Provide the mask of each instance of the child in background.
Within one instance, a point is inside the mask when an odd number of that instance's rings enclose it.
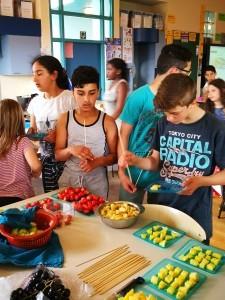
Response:
[[[225,121],[225,81],[219,78],[214,80],[213,80],[209,83],[208,88],[208,98],[205,104],[205,109],[210,112],[214,114],[219,120],[224,121]],[[225,186],[221,186],[221,194],[225,200]],[[225,205],[221,204],[221,208],[225,210],[224,206]],[[220,170],[216,167],[215,172],[217,172]],[[216,191],[220,194],[219,190]]]
[[[115,120],[116,120],[117,125],[120,126],[120,121],[118,118],[121,113],[124,106],[125,102],[128,92],[128,71],[126,63],[122,59],[118,58],[113,58],[107,62],[107,79],[112,81],[111,82],[109,88],[106,90],[104,96],[103,96],[105,112],[109,115]]]
[[[212,65],[208,65],[204,70],[204,77],[206,81],[204,86],[202,90],[202,102],[205,102],[207,100],[208,96],[208,86],[210,82],[216,78],[216,70],[214,66]]]
[[[72,81],[77,108],[61,115],[57,124],[56,135],[56,159],[62,161],[66,161],[64,170],[59,180],[59,186],[79,186],[81,183],[93,193],[101,196],[107,199],[108,191],[108,182],[106,166],[111,165],[116,162],[117,156],[117,128],[113,118],[96,109],[95,104],[99,94],[99,74],[93,67],[85,66],[81,66],[74,70]]]
[[[220,121],[211,114],[204,111],[196,104],[196,89],[195,84],[190,77],[180,74],[171,74],[164,79],[159,88],[155,100],[155,104],[156,108],[164,112],[165,116],[158,121],[156,132],[153,143],[153,154],[148,158],[142,158],[137,156],[130,152],[123,154],[119,162],[122,166],[133,165],[146,170],[160,170],[161,179],[171,184],[180,184],[183,188],[180,194],[152,193],[150,199],[150,203],[165,205],[178,209],[189,215],[199,223],[204,228],[207,238],[206,243],[208,243],[212,233],[212,185],[225,185],[225,158],[224,154],[225,140],[225,123]],[[213,175],[216,164],[223,170]]]
[[[206,102],[206,111],[208,111],[212,113],[219,119],[223,121],[225,121],[225,81],[221,79],[218,78],[218,79],[213,80],[209,83],[208,88],[208,98]]]
[[[40,56],[34,59],[32,63],[33,79],[38,89],[43,93],[33,98],[28,107],[28,112],[30,115],[30,123],[31,127],[27,133],[34,133],[39,132],[44,133],[47,135],[44,139],[40,141],[40,150],[42,165],[42,180],[45,193],[54,190],[58,188],[58,179],[62,173],[64,164],[55,160],[54,150],[55,146],[55,125],[60,113],[66,112],[74,108],[74,99],[72,91],[67,90],[70,88],[68,76],[58,60],[54,56],[43,55],[45,56]]]
[[[37,177],[41,174],[41,163],[38,158],[31,141],[25,136],[25,132],[23,112],[19,104],[14,100],[6,99],[1,101],[0,102],[0,168],[1,172],[0,181],[0,206],[6,205],[34,196],[31,180],[32,176]]]

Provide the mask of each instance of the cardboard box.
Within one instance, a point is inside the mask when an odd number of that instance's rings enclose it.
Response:
[[[21,17],[26,18],[33,18],[33,6],[31,1],[21,1]]]
[[[0,3],[0,15],[9,16],[14,16],[14,9],[13,2],[15,1],[11,0],[1,0]]]

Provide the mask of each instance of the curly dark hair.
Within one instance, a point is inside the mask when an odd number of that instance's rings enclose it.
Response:
[[[99,89],[99,74],[97,70],[94,67],[90,66],[83,65],[78,67],[74,70],[74,71],[72,75],[72,79],[71,79],[73,87],[76,88],[84,88],[82,87],[86,84],[94,83],[96,84],[98,89]]]
[[[223,80],[224,79],[218,78],[214,80],[213,80],[208,84],[213,86],[219,89],[220,93],[220,99],[221,103],[225,109],[225,81]],[[214,109],[214,102],[212,101],[208,98],[205,104],[205,110],[213,113]]]
[[[110,64],[115,68],[119,70],[121,70],[121,78],[127,80],[128,80],[128,70],[127,65],[123,59],[119,58],[114,58],[112,59],[108,61],[107,60],[107,64]]]

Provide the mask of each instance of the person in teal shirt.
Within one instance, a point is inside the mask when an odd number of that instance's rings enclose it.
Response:
[[[139,156],[144,157],[151,155],[151,147],[152,139],[154,135],[157,122],[160,118],[161,114],[156,112],[154,106],[154,98],[161,83],[166,76],[172,73],[182,73],[188,75],[191,73],[191,62],[192,54],[188,49],[176,44],[171,44],[163,47],[159,56],[157,63],[157,75],[153,82],[145,85],[132,92],[128,97],[123,110],[120,116],[122,123],[120,131],[121,139],[118,149],[118,158],[121,154],[123,148],[132,152]],[[142,204],[146,187],[157,179],[159,175],[157,172],[151,172],[142,170],[134,166],[129,167],[131,177],[128,176],[126,168],[120,167],[118,171],[120,182],[120,186],[119,199]],[[121,147],[121,141],[123,144]]]

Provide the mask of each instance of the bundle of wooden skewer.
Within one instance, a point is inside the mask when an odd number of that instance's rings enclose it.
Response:
[[[142,269],[150,265],[150,261],[144,257],[137,254],[133,254],[129,251],[129,247],[126,245],[115,249],[109,254],[102,259],[90,266],[80,273],[78,275],[80,279],[84,282],[92,286],[93,290],[93,295],[98,294],[103,294],[124,280],[133,275]]]

